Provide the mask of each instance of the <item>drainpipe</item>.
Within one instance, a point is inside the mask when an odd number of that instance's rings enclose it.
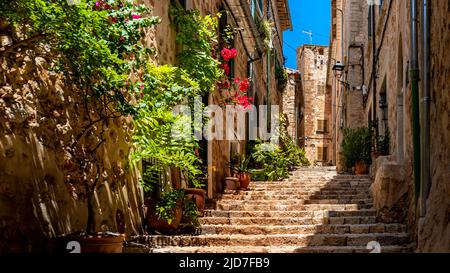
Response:
[[[267,107],[267,126],[271,120],[271,111],[270,92],[270,83],[271,85],[270,76],[270,68],[271,64],[270,61],[271,55],[271,51],[270,46],[267,50],[267,57],[266,61],[267,65],[267,84],[266,89]]]
[[[420,151],[420,125],[419,102],[419,77],[418,58],[417,39],[418,35],[417,24],[418,19],[417,16],[417,0],[411,0],[411,50],[411,67],[409,72],[410,74],[411,87],[412,105],[412,122],[413,144],[413,159],[415,200],[416,206],[420,195],[421,182],[420,181],[421,177],[420,170],[420,162],[421,158]]]
[[[376,58],[377,54],[376,35],[375,5],[372,5],[370,9],[371,14],[372,42],[372,100],[373,120],[376,124],[375,133],[376,138],[378,135],[378,130],[377,107],[377,103],[376,99],[377,95],[377,62]]]
[[[341,16],[341,38],[340,36],[341,44],[341,63],[344,65],[346,65],[344,61],[345,52],[344,47],[344,13],[342,9],[336,7],[336,10],[340,12]],[[344,97],[345,91],[345,83],[344,85],[345,80],[346,79],[342,80],[341,81],[341,99],[343,95]],[[338,110],[341,111],[341,119],[342,119],[344,114],[343,109],[343,102],[341,100],[340,104],[342,107]]]
[[[420,216],[424,218],[426,211],[426,200],[427,200],[431,184],[430,177],[430,71],[430,22],[431,0],[423,0],[422,11],[423,18],[422,19],[422,29],[423,33],[422,37],[423,59],[423,88],[422,107],[423,113],[422,117],[421,144],[421,179],[422,183],[421,204],[421,212]]]

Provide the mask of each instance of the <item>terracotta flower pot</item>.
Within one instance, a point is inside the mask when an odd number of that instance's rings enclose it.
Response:
[[[245,190],[246,189],[247,189],[251,181],[251,174],[249,173],[239,173],[238,176],[240,184],[240,188]]]
[[[357,161],[355,167],[355,174],[358,175],[365,175],[369,173],[369,169],[367,164],[363,162],[359,161]]]
[[[117,236],[110,236],[99,234],[90,236],[70,235],[58,237],[50,241],[52,251],[59,253],[122,253],[125,236],[124,234]]]
[[[202,215],[205,207],[205,205],[206,191],[202,189],[188,188],[189,189],[185,189],[185,191],[187,198],[191,200],[196,204],[198,210]]]
[[[118,236],[116,237],[91,237],[93,238],[86,237],[82,237],[77,239],[81,246],[81,253],[122,253],[123,248],[124,236]]]
[[[372,159],[376,159],[384,154],[380,152],[372,152],[371,155]]]
[[[159,231],[163,231],[168,230],[166,231],[176,230],[180,224],[182,219],[183,214],[182,207],[182,201],[180,200],[177,204],[177,205],[173,210],[174,218],[170,224],[169,224],[167,220],[159,218],[156,213],[156,202],[152,201],[148,202],[147,205],[147,211],[146,218],[148,226]]]
[[[222,181],[224,182],[223,184],[224,190],[230,190],[228,191],[236,190],[239,186],[239,179],[235,177],[227,177]]]

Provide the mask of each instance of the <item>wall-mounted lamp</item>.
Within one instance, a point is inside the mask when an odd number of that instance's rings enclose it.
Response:
[[[339,61],[337,61],[335,65],[334,65],[332,69],[335,76],[336,76],[340,77],[345,68],[345,65],[343,64]]]

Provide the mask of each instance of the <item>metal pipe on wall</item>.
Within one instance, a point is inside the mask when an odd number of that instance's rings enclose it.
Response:
[[[377,98],[377,67],[376,62],[377,62],[376,58],[377,54],[376,35],[375,5],[373,4],[370,9],[371,14],[371,18],[372,40],[372,102],[373,118],[373,122],[376,122],[375,135],[377,138],[378,134],[378,130],[377,107],[376,96]]]
[[[410,33],[411,37],[411,42],[410,49],[411,59],[410,78],[411,86],[412,108],[412,122],[413,144],[413,159],[414,181],[414,190],[415,200],[416,206],[420,196],[421,182],[421,176],[420,172],[421,167],[420,140],[420,122],[419,99],[419,78],[418,55],[418,50],[417,46],[418,42],[417,17],[417,0],[411,0],[411,29]]]
[[[422,83],[423,85],[422,100],[421,100],[423,115],[422,113],[421,142],[421,181],[422,185],[421,190],[421,217],[425,216],[426,210],[426,203],[431,185],[430,176],[430,100],[430,27],[430,22],[431,0],[423,0],[422,5],[422,37],[423,59],[423,79]]]

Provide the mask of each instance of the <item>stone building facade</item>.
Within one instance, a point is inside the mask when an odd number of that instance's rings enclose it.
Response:
[[[332,161],[337,167],[338,171],[344,170],[342,152],[343,128],[354,128],[366,126],[367,122],[363,110],[363,85],[365,77],[365,68],[364,57],[366,37],[366,29],[363,18],[364,14],[363,9],[364,4],[363,1],[353,0],[333,0],[331,3],[331,11],[332,19],[330,49],[329,54],[331,60],[328,67],[327,88],[331,90],[332,96],[332,144],[333,150]],[[341,72],[335,68],[341,64],[345,66]]]
[[[234,42],[238,55],[234,62],[235,66],[233,78],[251,78],[252,84],[248,94],[254,99],[254,104],[259,111],[258,105],[279,106],[282,100],[281,95],[283,90],[279,89],[275,72],[278,65],[282,68],[284,63],[283,52],[283,31],[292,27],[291,23],[289,7],[287,0],[266,1],[214,0],[209,1],[189,0],[177,0],[177,2],[188,9],[197,9],[204,15],[221,13],[226,23],[239,30]],[[222,191],[222,179],[230,175],[229,162],[235,153],[245,154],[247,140],[212,140],[203,143],[207,151],[208,173],[208,197],[212,198]],[[155,1],[147,0],[150,6],[154,6],[154,15],[161,17],[163,21],[155,29],[153,42],[157,49],[156,61],[160,64],[176,64],[177,49],[175,40],[176,34],[170,23],[168,11],[172,1]],[[271,23],[271,40],[268,48],[265,47],[258,26],[258,21],[267,20]],[[218,90],[203,101],[211,105],[219,105],[223,98],[222,94]],[[225,121],[228,119],[223,108]],[[225,122],[225,127],[230,123]]]
[[[300,115],[303,117],[300,124],[301,128],[300,142],[306,153],[308,160],[312,163],[323,165],[331,164],[332,142],[330,126],[331,116],[331,93],[326,88],[326,84],[328,61],[328,47],[315,45],[304,45],[298,49],[297,53],[298,67],[301,77],[301,91],[303,100],[300,109]]]
[[[288,74],[288,79],[287,84],[283,93],[282,100],[282,108],[281,112],[285,115],[286,120],[287,132],[291,139],[294,140],[295,144],[299,145],[299,138],[301,134],[301,125],[300,127],[302,116],[300,110],[303,104],[303,100],[301,92],[301,79],[299,71],[291,69],[285,69]]]
[[[366,126],[375,122],[374,131],[379,135],[385,135],[388,131],[390,136],[389,154],[373,160],[370,174],[375,181],[371,187],[379,219],[387,221],[407,222],[418,252],[450,252],[450,220],[449,215],[450,201],[449,194],[450,190],[448,160],[450,156],[449,93],[445,83],[449,81],[449,69],[450,57],[445,51],[445,47],[450,41],[450,22],[448,1],[382,1],[382,6],[369,6],[366,1],[332,0],[333,26],[332,24],[331,57],[337,60],[344,60],[345,70],[343,86],[355,84],[357,88],[362,83],[357,100],[361,102],[355,109],[346,108],[346,122],[341,122],[339,108],[334,108],[334,128],[349,127],[359,124]],[[328,85],[336,96],[335,101],[341,93],[353,92],[334,83],[336,78],[332,68],[334,64],[330,64],[328,71]],[[335,129],[334,140],[337,150],[336,163],[339,167],[339,129]],[[352,76],[352,67],[355,61],[363,66],[363,71],[354,70],[357,76]],[[351,50],[353,39],[358,47],[362,45],[364,54],[362,59],[360,49]],[[417,37],[417,53],[413,53],[413,36]],[[418,79],[414,77],[416,70],[413,62],[417,55]],[[415,16],[417,32],[413,32],[412,23]],[[413,96],[417,79],[417,97]],[[341,20],[340,11],[334,12],[337,8],[344,12]],[[417,5],[416,9],[411,8],[412,2]],[[428,2],[428,9],[423,8],[425,2]],[[343,44],[339,39],[343,32]],[[430,22],[428,28],[424,22]],[[427,21],[426,14],[431,15]],[[344,27],[341,33],[342,20]],[[427,43],[427,32],[430,38]],[[418,106],[416,113],[414,104]],[[426,139],[430,139],[428,146]],[[426,107],[428,102],[429,112]]]

